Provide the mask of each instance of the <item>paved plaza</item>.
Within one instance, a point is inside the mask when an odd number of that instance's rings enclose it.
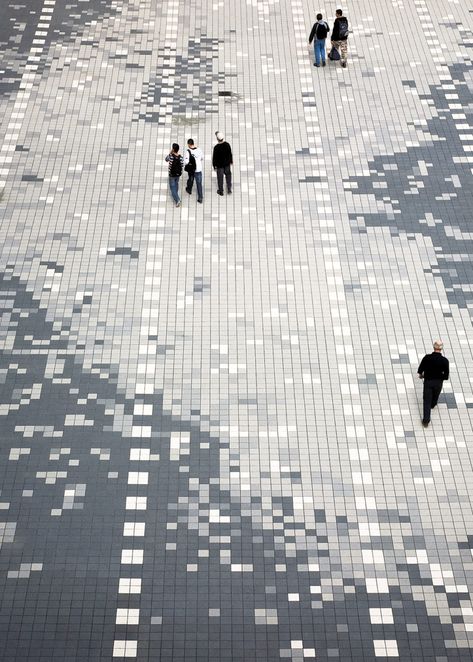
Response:
[[[319,10],[332,28],[336,6],[297,0],[1,0],[0,11],[0,659],[4,662],[89,662],[124,659],[167,662],[383,661],[444,662],[473,661],[473,3],[469,0],[352,0],[343,7],[350,23],[347,69],[333,62],[316,69],[307,38]],[[189,137],[204,151],[204,204],[181,188],[182,206],[176,209],[170,195],[165,157],[174,141],[184,148]],[[416,369],[436,338],[443,340],[451,374],[427,429],[422,426],[422,385]],[[211,161],[216,131],[222,131],[234,153],[233,194],[219,196]]]

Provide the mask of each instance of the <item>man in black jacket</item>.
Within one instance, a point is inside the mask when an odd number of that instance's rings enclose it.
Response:
[[[328,24],[323,19],[323,15],[319,12],[316,17],[317,21],[313,26],[309,38],[309,45],[311,44],[313,39],[315,38],[314,45],[314,66],[319,67],[321,63],[324,68],[326,66],[325,49],[325,41],[329,31]]]
[[[232,152],[230,144],[224,140],[224,135],[220,132],[216,132],[217,143],[214,147],[213,151],[212,164],[217,173],[218,188],[217,193],[222,196],[224,195],[223,186],[224,175],[225,177],[228,195],[232,193],[232,179],[231,166],[233,162]]]
[[[347,17],[343,16],[343,12],[341,9],[337,9],[331,39],[333,47],[334,45],[339,50],[341,57],[341,67],[347,67],[347,42],[349,30]]]
[[[431,411],[437,404],[440,393],[442,389],[443,381],[449,379],[449,361],[442,354],[443,345],[441,341],[435,341],[433,344],[434,352],[424,356],[419,366],[418,371],[419,378],[424,378],[423,397],[423,418],[422,423],[424,427],[429,427]]]

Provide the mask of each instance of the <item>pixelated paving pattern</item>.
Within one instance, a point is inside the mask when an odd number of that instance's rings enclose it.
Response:
[[[473,660],[473,467],[472,463],[473,217],[473,4],[449,0],[355,0],[346,7],[351,29],[348,67],[314,68],[307,38],[318,8],[306,0],[25,0],[0,3],[0,431],[0,659],[7,661],[82,661],[124,659],[197,662],[304,660],[449,662]],[[182,208],[172,205],[164,157],[175,140],[183,146],[191,136],[204,152],[204,203],[182,191]],[[420,426],[421,388],[415,369],[436,336],[443,339],[452,370],[428,430]],[[224,132],[234,151],[234,195],[217,196],[211,157],[216,129]],[[335,6],[320,7],[331,23]]]

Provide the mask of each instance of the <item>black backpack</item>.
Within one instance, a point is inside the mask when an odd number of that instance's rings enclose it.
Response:
[[[189,173],[194,173],[196,170],[196,162],[195,158],[190,149],[188,149],[189,156],[189,160],[187,164],[185,166],[185,171]]]
[[[326,23],[324,22],[319,22],[317,23],[316,34],[316,38],[320,40],[326,38],[328,33],[328,27]]]
[[[169,174],[174,177],[178,177],[182,175],[182,167],[181,156],[177,155],[173,155],[173,157],[171,165]]]
[[[348,37],[349,34],[348,21],[345,17],[343,17],[339,19],[339,35],[340,39],[344,39]]]

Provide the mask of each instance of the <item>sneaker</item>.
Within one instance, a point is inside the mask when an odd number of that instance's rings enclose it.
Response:
[[[221,196],[225,195],[224,194],[223,191],[217,191],[217,194]]]
[[[175,206],[178,207],[182,206],[181,205],[181,202],[179,202],[181,201],[177,202]]]

